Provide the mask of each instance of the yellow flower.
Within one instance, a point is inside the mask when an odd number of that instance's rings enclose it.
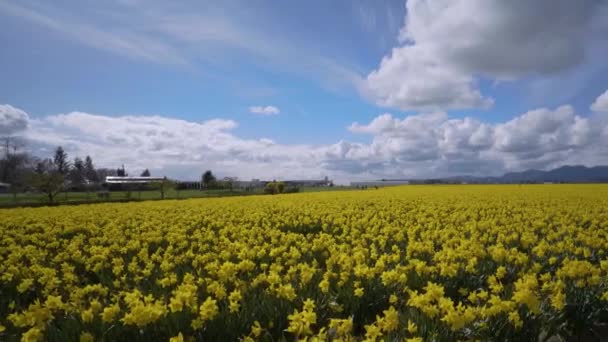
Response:
[[[21,340],[23,342],[37,342],[42,340],[43,338],[43,334],[41,330],[37,327],[33,327],[30,329],[22,335]]]
[[[413,337],[409,338],[407,338],[406,337],[405,342],[423,342],[425,341],[421,338],[423,337]]]
[[[230,293],[229,298],[230,301],[233,301],[238,302],[242,300],[242,296],[241,291],[238,290],[234,290],[234,291]]]
[[[314,311],[315,307],[315,305],[314,300],[313,300],[309,298],[303,302],[303,310],[308,311]]]
[[[527,275],[518,280],[515,284],[515,290],[513,294],[513,302],[520,304],[525,304],[528,308],[533,314],[538,314],[540,311],[540,301],[536,293],[536,290],[538,286],[538,283],[535,275]]]
[[[566,303],[566,299],[565,294],[561,291],[556,291],[551,298],[551,304],[556,310],[560,311],[564,309]]]
[[[113,322],[115,318],[120,312],[120,308],[118,304],[113,304],[115,305],[108,306],[104,308],[102,313],[101,316],[103,322],[105,323],[109,323]]]
[[[355,296],[358,297],[362,297],[364,294],[364,289],[359,287],[357,288],[355,288],[354,293]]]
[[[230,301],[229,304],[229,309],[230,313],[237,313],[240,309],[240,305],[239,303],[234,301]]]
[[[397,330],[397,329],[399,325],[399,314],[397,310],[392,306],[390,306],[388,310],[383,310],[384,318],[383,323],[381,327],[384,332],[391,332]]]
[[[138,327],[142,327],[154,322],[155,322],[165,315],[167,311],[165,305],[159,300],[154,300],[152,296],[147,296],[142,302],[137,293],[127,294],[129,298],[124,300],[128,302],[129,310],[122,320],[126,325],[137,325]]]
[[[506,267],[502,266],[501,266],[497,268],[496,273],[496,278],[499,279],[503,279],[507,272]]]
[[[369,324],[371,325],[365,325],[365,331],[366,329],[365,337],[365,341],[376,341],[377,339],[383,335],[381,331],[380,327],[374,324]]]
[[[94,318],[94,314],[92,309],[88,309],[81,312],[81,317],[82,321],[86,323],[90,323]]]
[[[510,313],[509,312],[508,319],[513,325],[516,329],[520,328],[523,326],[523,322],[520,317],[518,312],[516,311],[514,311]]]
[[[323,293],[328,293],[329,289],[330,283],[327,279],[323,279],[318,285],[322,292]]]
[[[348,318],[350,319],[330,319],[330,321],[329,325],[330,329],[335,329],[336,333],[337,336],[344,337],[348,336],[351,334],[353,327],[353,323],[352,318]]]
[[[96,299],[95,299],[90,302],[90,307],[93,312],[96,313],[100,311],[102,307],[102,304]]]
[[[79,339],[80,342],[92,342],[94,341],[94,337],[91,333],[87,332],[82,332]]]
[[[49,295],[45,303],[45,306],[49,309],[53,311],[56,310],[62,310],[64,307],[61,296],[55,296]]]
[[[417,326],[414,322],[410,320],[407,325],[407,331],[412,334],[415,334],[418,330]]]
[[[176,336],[172,337],[169,340],[169,342],[184,342],[184,338],[181,332]]]
[[[258,321],[254,321],[254,323],[251,328],[251,334],[255,337],[257,338],[258,337],[262,334],[263,330],[259,322]]]
[[[280,285],[277,290],[277,295],[282,298],[284,298],[290,300],[290,301],[295,299],[297,295],[296,296],[295,290],[290,283],[285,285]]]
[[[200,307],[199,309],[199,313],[202,320],[205,321],[213,319],[218,313],[219,311],[216,300],[210,297],[207,297],[206,299]]]
[[[19,285],[17,287],[18,292],[21,293],[22,293],[30,289],[34,282],[34,280],[30,278],[26,278],[28,279],[23,279]]]
[[[315,306],[313,299],[306,299],[303,304],[303,309],[301,313],[294,309],[294,313],[288,316],[289,325],[286,331],[293,333],[297,337],[301,335],[308,335],[312,334],[311,325],[315,324],[317,317],[314,311]]]

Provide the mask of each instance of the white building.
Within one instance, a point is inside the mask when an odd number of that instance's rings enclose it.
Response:
[[[389,180],[381,179],[383,180],[362,181],[356,182],[352,182],[350,183],[351,187],[364,187],[362,186],[373,187],[377,186],[380,187],[388,186],[407,185],[411,183],[407,180]]]
[[[127,176],[123,177],[117,176],[106,176],[105,182],[111,184],[145,184],[155,182],[160,182],[166,180],[166,177],[135,177]]]

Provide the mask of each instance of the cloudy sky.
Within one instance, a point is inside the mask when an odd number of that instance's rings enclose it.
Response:
[[[0,136],[20,136],[36,156],[50,156],[54,147],[62,145],[72,157],[90,155],[98,166],[115,168],[124,163],[132,175],[148,167],[154,175],[165,175],[182,179],[196,179],[207,168],[222,176],[270,179],[316,178],[327,176],[342,183],[352,180],[385,178],[436,177],[454,175],[494,175],[531,168],[546,169],[568,164],[608,165],[608,1],[601,0],[382,0],[236,1],[86,0],[72,1],[0,0]]]

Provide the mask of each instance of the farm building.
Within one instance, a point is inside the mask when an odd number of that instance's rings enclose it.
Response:
[[[135,177],[127,176],[123,177],[117,176],[107,176],[105,181],[109,184],[145,184],[155,182],[160,182],[167,179],[165,177]]]
[[[316,180],[287,180],[283,181],[287,186],[296,187],[322,187],[331,186],[333,182],[326,177],[324,179]]]
[[[382,180],[362,181],[356,182],[352,182],[350,183],[351,187],[377,187],[391,186],[402,185],[406,185],[410,184],[410,180],[392,180],[380,179]]]

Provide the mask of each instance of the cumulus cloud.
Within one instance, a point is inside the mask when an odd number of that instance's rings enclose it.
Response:
[[[25,112],[10,105],[0,105],[0,135],[11,135],[19,132],[25,130],[28,126],[29,117]]]
[[[493,99],[484,98],[476,87],[473,77],[459,70],[448,67],[434,55],[423,48],[413,45],[393,49],[391,55],[383,58],[379,68],[368,75],[364,95],[373,98],[378,105],[406,110],[411,109],[419,110],[476,108],[492,106]]]
[[[591,141],[593,131],[589,119],[575,115],[572,106],[561,106],[555,110],[541,109],[530,111],[505,123],[496,126],[494,146],[498,151],[525,154],[533,156],[573,148],[581,148]]]
[[[252,139],[240,138],[231,132],[239,125],[233,120],[216,119],[199,122],[195,122],[160,116],[110,116],[79,112],[70,113],[53,115],[38,119],[30,119],[28,129],[21,134],[33,154],[43,157],[49,156],[55,146],[63,146],[70,156],[81,156],[90,155],[99,167],[117,168],[124,163],[130,171],[136,173],[145,168],[150,169],[153,174],[162,174],[180,179],[198,179],[204,169],[211,169],[221,176],[236,176],[242,179],[259,178],[282,179],[286,177],[303,178],[321,178],[327,175],[339,175],[339,172],[328,173],[318,166],[327,146],[295,145],[281,145],[268,138]]]
[[[280,109],[274,106],[251,106],[253,107],[249,107],[250,114],[251,113],[266,116],[276,115],[280,113]]]
[[[568,0],[507,1],[493,0],[409,0],[407,4],[405,24],[399,35],[401,45],[394,48],[391,53],[383,58],[377,70],[372,71],[367,77],[364,93],[380,105],[407,110],[441,110],[487,107],[494,101],[480,93],[476,81],[480,77],[498,80],[510,80],[536,74],[545,75],[552,74],[577,66],[584,61],[586,48],[593,43],[590,31],[598,31],[593,25],[600,2],[591,0],[572,1]]]
[[[439,173],[452,174],[457,173],[494,174],[507,170],[515,170],[532,167],[542,168],[571,162],[591,164],[599,164],[608,162],[607,158],[602,157],[608,150],[605,146],[608,142],[608,123],[600,116],[583,117],[575,114],[573,107],[566,105],[553,110],[545,108],[528,111],[506,122],[495,124],[483,123],[473,118],[451,119],[442,113],[410,115],[402,119],[395,118],[390,114],[380,115],[366,125],[354,123],[348,129],[355,133],[369,134],[374,136],[368,150],[370,158],[377,157],[397,168],[412,162],[431,162],[430,169]],[[588,157],[585,161],[580,158],[582,152]],[[348,155],[348,151],[343,151],[341,155]]]
[[[599,96],[598,97],[593,103],[590,107],[592,111],[597,112],[603,112],[608,113],[608,90],[607,90]]]
[[[353,123],[347,129],[353,133],[371,136],[367,143],[343,141],[324,145],[298,144],[283,144],[267,138],[251,139],[241,138],[233,132],[238,124],[231,120],[218,119],[196,122],[161,116],[122,116],[116,117],[80,112],[53,115],[38,119],[31,119],[21,110],[7,106],[1,107],[0,113],[17,113],[22,120],[20,135],[25,139],[32,152],[40,156],[49,156],[55,146],[62,145],[71,156],[91,155],[99,166],[115,168],[124,163],[131,170],[151,169],[155,173],[185,179],[197,179],[203,169],[211,169],[220,175],[237,176],[243,179],[258,178],[276,179],[329,177],[342,182],[359,179],[440,177],[465,174],[478,175],[498,175],[504,172],[532,168],[551,168],[567,164],[608,165],[608,121],[605,113],[577,114],[572,106],[567,105],[554,108],[539,108],[520,114],[505,122],[489,123],[471,117],[451,118],[444,112],[431,112],[399,117],[385,112],[367,123]]]

